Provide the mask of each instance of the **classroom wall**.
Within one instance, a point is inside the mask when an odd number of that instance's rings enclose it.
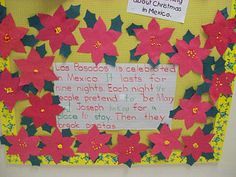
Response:
[[[0,146],[0,177],[184,177],[225,177],[236,177],[236,127],[235,129],[236,123],[236,90],[235,88],[232,104],[229,123],[228,124],[227,133],[223,150],[223,154],[222,158],[220,162],[216,164],[196,164],[191,167],[187,165],[166,165],[144,166],[135,166],[130,169],[125,166],[119,166],[113,167],[105,166],[104,167],[74,166],[70,167],[66,166],[43,166],[39,167],[10,165],[5,162],[5,155],[3,146]]]

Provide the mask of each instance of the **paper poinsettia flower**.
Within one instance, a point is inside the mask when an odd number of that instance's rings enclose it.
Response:
[[[216,74],[213,75],[213,80],[211,82],[211,86],[209,90],[210,97],[214,103],[217,101],[221,93],[222,94],[227,95],[231,95],[232,93],[231,84],[233,81],[235,77],[235,74],[231,73],[221,73],[220,75]]]
[[[37,146],[38,146],[39,141],[39,137],[35,136],[29,136],[25,130],[24,128],[21,128],[17,136],[6,136],[7,141],[11,144],[7,152],[7,154],[12,155],[16,155],[18,154],[20,158],[23,162],[26,162],[29,158],[31,156],[35,156],[39,155],[39,151],[40,152]]]
[[[154,144],[154,147],[152,148],[151,155],[155,155],[159,153],[162,153],[165,158],[168,159],[170,156],[173,150],[177,149],[182,150],[182,146],[178,139],[180,136],[182,130],[180,129],[174,130],[170,130],[169,126],[166,124],[165,124],[161,127],[160,132],[161,133],[155,133],[148,136],[150,141]]]
[[[179,72],[181,77],[191,71],[193,71],[196,73],[202,74],[203,72],[203,67],[202,60],[206,59],[209,54],[210,54],[210,50],[203,48],[200,47],[200,37],[198,36],[191,40],[189,44],[183,40],[177,40],[176,46],[178,51],[178,53],[177,53],[171,57],[170,62],[171,63],[179,65]]]
[[[0,55],[4,58],[6,58],[11,52],[12,51],[21,52],[25,52],[24,46],[21,40],[25,35],[28,31],[28,29],[26,28],[20,27],[16,27],[16,26],[11,14],[9,14],[9,15],[5,17],[0,25]]]
[[[42,97],[41,98],[32,94],[30,94],[29,99],[31,106],[28,107],[21,113],[22,115],[33,119],[34,124],[36,128],[37,128],[45,124],[56,127],[56,116],[60,114],[64,109],[60,106],[55,104],[53,104],[53,101],[51,93],[47,93]]]
[[[38,35],[35,37],[40,40],[45,41],[49,40],[49,43],[52,50],[54,52],[61,47],[63,43],[69,45],[77,45],[76,39],[72,33],[75,30],[79,23],[80,22],[74,19],[68,19],[66,18],[66,14],[62,6],[60,6],[52,16],[45,14],[38,14],[40,21],[44,27],[44,28],[40,30]]]
[[[141,153],[146,151],[148,147],[147,145],[140,143],[140,135],[141,134],[138,133],[134,134],[129,137],[122,135],[118,135],[118,143],[112,150],[112,152],[118,155],[118,162],[121,163],[125,163],[129,161],[129,160],[133,162],[140,162],[141,160]]]
[[[6,105],[9,110],[12,110],[15,105],[17,101],[27,99],[27,95],[22,91],[20,86],[19,85],[20,81],[19,77],[12,78],[12,76],[10,72],[6,69],[1,73],[0,78],[0,101],[3,101],[5,105]]]
[[[194,123],[207,123],[207,119],[206,112],[211,109],[212,105],[210,103],[201,101],[201,96],[197,95],[195,95],[191,97],[193,98],[187,99],[182,99],[180,100],[180,104],[181,110],[180,110],[176,113],[174,117],[175,119],[184,120],[185,125],[187,129],[188,129],[193,126]]]
[[[121,34],[122,33],[112,30],[107,30],[104,22],[101,17],[99,17],[93,28],[80,28],[80,32],[85,41],[80,47],[77,52],[84,53],[91,53],[91,56],[93,61],[96,65],[100,63],[104,57],[104,54],[111,56],[118,56],[118,53],[116,48],[114,44],[113,43],[117,41]]]
[[[66,157],[70,157],[74,156],[74,152],[71,147],[74,141],[74,138],[70,137],[63,137],[61,133],[58,129],[55,129],[55,130],[51,136],[41,136],[41,142],[45,145],[41,151],[41,155],[51,155],[55,163],[59,163],[62,160],[63,156]]]
[[[34,49],[33,48],[25,61],[25,59],[15,60],[15,62],[17,66],[21,72],[20,79],[20,86],[26,85],[32,83],[40,92],[44,86],[44,84],[45,80],[49,81],[53,81],[58,79],[57,77],[51,69],[52,63],[53,63],[54,57],[49,57],[49,56],[42,58],[40,56],[36,50]]]
[[[136,51],[134,55],[137,56],[148,54],[148,56],[155,65],[158,61],[161,53],[170,53],[174,51],[170,43],[169,44],[169,40],[174,30],[173,28],[168,28],[160,29],[160,27],[156,20],[153,18],[149,24],[148,27],[148,29],[141,29],[143,28],[138,29],[134,29],[135,34],[137,38],[140,42],[140,44],[138,44]]]
[[[219,11],[218,11],[215,17],[214,22],[215,23],[204,25],[202,27],[204,31],[208,36],[208,38],[205,44],[205,47],[210,49],[211,48],[216,47],[217,51],[222,55],[223,55],[227,48],[229,44],[234,43],[236,42],[236,33],[234,30],[236,27],[236,19],[234,18],[226,20],[222,13]]]
[[[100,153],[106,153],[110,152],[110,148],[105,144],[108,143],[111,137],[111,135],[109,134],[101,134],[95,125],[88,131],[88,134],[81,134],[77,136],[77,140],[81,143],[78,148],[77,151],[78,152],[84,153],[88,153],[92,161],[96,161]]]
[[[213,134],[209,134],[205,135],[203,131],[199,128],[194,132],[195,133],[191,136],[183,136],[182,138],[185,145],[185,147],[182,153],[182,156],[187,156],[191,155],[194,159],[196,162],[202,154],[203,153],[212,153],[213,151],[213,149],[211,145],[209,144],[211,140],[214,136]]]

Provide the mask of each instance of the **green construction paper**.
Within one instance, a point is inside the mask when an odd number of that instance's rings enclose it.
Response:
[[[144,27],[141,25],[137,25],[133,23],[127,28],[126,29],[126,30],[129,36],[135,36],[134,28],[135,29],[140,29]]]
[[[68,58],[68,57],[71,53],[71,46],[69,45],[65,45],[67,44],[62,43],[62,45],[60,49],[60,52],[59,52],[61,56],[65,57],[63,58]]]
[[[215,117],[218,112],[219,112],[215,106],[213,107],[208,111],[206,113],[207,116],[210,117]]]
[[[166,53],[166,55],[170,58],[178,52],[178,51],[175,45],[172,46],[172,47],[174,51],[175,52],[170,53]]]
[[[25,47],[26,46],[32,47],[35,46],[38,42],[39,40],[36,39],[34,35],[25,35],[21,40]]]
[[[204,82],[203,84],[198,85],[197,89],[196,94],[201,95],[209,91],[211,84],[209,83]]]
[[[54,92],[54,83],[51,81],[46,81],[45,79],[44,83],[45,81],[44,88],[45,91]]]
[[[114,67],[116,66],[117,57],[115,56],[111,56],[104,54],[105,63]]]
[[[202,153],[202,156],[206,158],[206,160],[214,159],[214,154],[212,153]]]
[[[36,15],[28,18],[29,25],[30,27],[34,27],[35,29],[40,30],[44,28],[44,27],[41,23],[39,17]]]
[[[62,159],[62,161],[64,161],[68,162],[70,158],[71,157],[65,156],[63,156]]]
[[[190,99],[196,92],[193,87],[191,87],[187,89],[186,90],[184,95],[184,99]]]
[[[47,53],[46,48],[44,43],[43,45],[39,46],[36,47],[36,50],[39,54],[42,59]]]
[[[36,127],[33,125],[29,125],[31,126],[27,126],[26,130],[29,136],[34,136],[37,131]]]
[[[38,93],[38,90],[34,87],[32,83],[28,84],[30,85],[26,85],[22,87],[22,90],[27,93],[31,92],[32,93],[35,95]]]
[[[214,72],[218,74],[220,74],[224,72],[225,70],[225,61],[221,56],[215,63],[215,67]]]
[[[212,80],[214,72],[212,68],[212,65],[216,63],[215,62],[214,57],[208,56],[203,62],[203,73],[206,79]]]
[[[121,18],[119,14],[118,16],[111,20],[111,25],[110,30],[115,30],[113,31],[121,32],[122,30],[123,20],[122,22]]]
[[[106,145],[112,145],[112,138],[110,138],[108,142],[107,141]]]
[[[157,67],[160,63],[160,61],[159,59],[155,65],[149,57],[149,59],[147,63],[153,68]]]
[[[5,7],[1,5],[0,6],[0,24],[2,21],[6,16],[6,7]]]
[[[210,133],[213,129],[214,127],[213,123],[209,123],[211,124],[207,124],[202,128],[204,129],[202,129],[205,135],[210,134]]]
[[[69,129],[63,129],[62,132],[62,136],[65,137],[71,137],[72,135],[71,130]]]
[[[6,136],[0,136],[0,142],[2,145],[11,146],[11,145],[7,140],[5,137]]]
[[[139,61],[139,60],[141,57],[141,55],[137,56],[134,56],[135,51],[136,53],[136,48],[138,47],[133,48],[135,49],[130,50],[130,59],[132,60]]]
[[[174,118],[175,114],[180,110],[181,110],[181,107],[179,106],[175,109],[170,111],[169,118]]]
[[[230,48],[232,51],[235,44],[233,43],[231,44],[230,45],[229,43],[228,48]]]
[[[52,130],[52,126],[48,125],[49,124],[45,124],[42,126],[42,130],[47,131],[45,132],[51,133]]]
[[[32,166],[40,166],[40,165],[42,161],[36,156],[32,156],[30,155],[29,161],[31,162]]]
[[[73,19],[79,16],[80,14],[80,5],[75,5],[77,6],[71,5],[70,7],[66,12],[66,17],[68,18],[72,18]]]
[[[142,152],[140,154],[141,158],[143,158],[147,153],[147,151]]]
[[[60,104],[60,100],[59,96],[52,96],[53,102],[53,104],[58,104],[56,105]]]
[[[97,22],[96,16],[93,12],[92,14],[89,10],[87,10],[85,15],[84,20],[86,23],[88,28],[93,28],[96,22]]]
[[[187,164],[189,164],[191,166],[196,162],[194,158],[193,159],[192,155],[190,155],[186,157],[187,159]]]
[[[21,119],[21,125],[30,126],[33,122],[32,118],[26,117],[23,116]]]
[[[186,34],[183,36],[183,40],[187,42],[189,44],[191,40],[196,36],[192,34],[190,30],[188,30]]]
[[[81,142],[80,142],[77,140],[76,139],[74,147],[77,148],[80,146]]]
[[[40,142],[39,143],[37,147],[42,149],[42,148],[46,146],[44,143]]]
[[[19,72],[18,71],[16,72],[11,74],[12,78],[15,78],[19,77]]]
[[[124,135],[129,138],[130,138],[133,134],[130,130],[127,130],[126,134]]]
[[[157,126],[157,130],[159,130],[160,131],[164,124],[160,123],[158,127]]]
[[[160,152],[160,153],[157,154],[158,160],[165,160],[166,159],[164,155]]]
[[[228,8],[224,8],[224,9],[220,11],[225,18],[226,20],[229,16],[227,9]]]
[[[129,160],[123,164],[127,165],[129,167],[130,169],[133,163],[131,160]]]

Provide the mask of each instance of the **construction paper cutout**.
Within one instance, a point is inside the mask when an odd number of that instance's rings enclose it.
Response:
[[[160,29],[160,27],[157,21],[153,18],[149,24],[148,27],[148,29],[134,29],[135,34],[137,38],[140,42],[138,45],[135,53],[134,56],[145,55],[143,54],[148,54],[148,56],[152,61],[155,65],[158,61],[161,53],[168,53],[173,52],[173,49],[171,45],[168,40],[169,40],[174,30],[173,28],[166,28]]]
[[[105,63],[114,67],[116,66],[117,57],[115,56],[111,56],[104,54]]]
[[[84,18],[83,18],[86,23],[88,28],[93,28],[96,22],[97,22],[96,15],[88,10],[87,10]]]
[[[45,91],[54,92],[54,83],[50,81],[45,81],[44,88]]]
[[[116,146],[112,149],[112,152],[116,154],[118,156],[118,160],[119,164],[128,162],[129,160],[133,163],[142,161],[141,160],[141,155],[139,154],[147,150],[148,146],[144,144],[140,143],[140,135],[141,134],[138,133],[134,134],[129,137],[128,137],[124,135],[118,135],[118,142]]]
[[[210,98],[215,104],[221,94],[228,95],[232,95],[231,84],[233,81],[235,77],[235,74],[231,73],[226,73],[224,72],[219,75],[214,73],[212,81],[210,82],[211,84],[211,86],[209,90]]]
[[[53,127],[47,124],[45,124],[42,126],[42,130],[47,131],[45,132],[51,133]]]
[[[183,40],[187,43],[189,44],[191,40],[195,38],[195,35],[191,33],[192,32],[188,30],[183,37]]]
[[[53,159],[55,163],[59,163],[62,160],[63,156],[67,156],[71,157],[74,156],[74,153],[71,147],[74,141],[74,138],[70,137],[63,137],[61,133],[58,129],[55,129],[52,135],[50,136],[41,136],[40,138],[42,142],[45,146],[43,147],[41,151],[41,155],[50,155]]]
[[[29,136],[23,127],[22,127],[16,136],[6,136],[7,141],[11,144],[7,152],[7,154],[12,155],[19,155],[20,159],[25,163],[29,158],[31,155],[36,156],[34,155],[39,155],[39,151],[40,152],[37,146],[39,142],[39,137],[35,136]]]
[[[6,16],[6,7],[5,7],[1,5],[0,6],[0,24],[2,21]]]
[[[66,13],[61,5],[52,16],[45,14],[38,14],[40,21],[44,27],[44,28],[40,30],[38,35],[35,37],[40,40],[45,41],[49,40],[49,43],[53,53],[57,50],[60,49],[63,43],[67,45],[77,45],[76,39],[72,33],[75,30],[79,23],[80,22],[74,19],[67,19],[66,17]]]
[[[56,116],[60,114],[64,109],[60,106],[55,104],[53,104],[52,96],[51,93],[47,93],[42,97],[35,96],[32,94],[30,94],[29,99],[31,106],[28,107],[20,114],[23,115],[23,116],[32,118],[35,126],[37,128],[45,124],[46,123],[51,126],[56,127]]]
[[[30,27],[34,27],[35,29],[40,30],[44,28],[44,27],[41,23],[39,17],[36,15],[33,16],[28,18],[29,25]]]
[[[197,36],[190,41],[189,44],[183,40],[177,40],[176,46],[178,51],[178,53],[177,53],[170,58],[169,62],[175,64],[179,65],[179,73],[182,78],[183,76],[191,71],[192,71],[199,74],[203,74],[203,67],[202,60],[206,59],[206,57],[210,54],[210,50],[206,49],[200,47],[200,38],[201,37]]]
[[[186,156],[191,155],[196,162],[202,154],[203,153],[212,153],[213,151],[213,149],[210,144],[209,144],[212,139],[215,136],[212,134],[207,134],[205,135],[203,131],[199,128],[192,134],[194,135],[190,136],[183,136],[182,138],[185,145],[184,149],[182,153],[182,156]]]
[[[20,125],[30,126],[33,122],[32,118],[24,117],[22,117],[21,120],[21,124]]]
[[[211,124],[207,124],[203,127],[202,131],[203,131],[205,135],[208,134],[210,134],[214,127],[213,123],[209,123]]]
[[[224,9],[220,11],[226,20],[229,16],[228,12],[227,7],[225,8]]]
[[[121,34],[120,32],[117,32],[113,30],[108,30],[107,32],[106,26],[104,22],[101,17],[99,17],[93,28],[80,28],[80,32],[85,42],[81,44],[80,49],[79,47],[78,52],[85,53],[91,53],[91,55],[93,62],[97,65],[101,62],[104,57],[104,54],[111,56],[118,56],[118,53],[116,48],[114,44],[113,43],[117,41]]]
[[[225,66],[224,68],[225,64],[225,60],[221,57],[215,62],[215,65],[214,72],[218,74],[220,74],[224,72],[225,72]]]
[[[62,43],[62,45],[60,49],[60,53],[59,51],[60,55],[61,55],[65,58],[69,58],[68,57],[71,53],[71,49],[70,45],[65,45],[67,44]]]
[[[161,152],[165,159],[169,159],[170,156],[173,151],[177,149],[182,150],[182,146],[178,139],[179,139],[182,129],[172,130],[170,130],[169,126],[166,124],[165,124],[160,128],[160,132],[159,133],[155,133],[148,136],[149,139],[154,145],[153,149],[152,147],[151,155],[155,155]]]
[[[214,72],[212,68],[212,65],[216,64],[215,63],[214,57],[208,56],[203,62],[203,74],[206,80],[207,79],[212,80]]]
[[[130,50],[130,59],[132,60],[139,61],[139,59],[140,59],[142,55],[135,55],[137,48],[136,46],[135,48]]]
[[[3,101],[4,103],[11,112],[17,101],[22,100],[23,100],[27,99],[27,95],[22,91],[20,85],[19,87],[20,80],[18,77],[12,78],[12,76],[10,72],[6,69],[0,74],[0,101]]]
[[[45,80],[49,81],[53,81],[58,79],[57,77],[51,69],[50,69],[52,65],[54,58],[55,57],[49,56],[41,58],[37,51],[34,49],[32,49],[29,54],[26,60],[24,59],[19,59],[14,61],[21,72],[20,79],[20,86],[21,86],[32,83],[40,92],[44,86],[44,82]]]
[[[72,18],[73,19],[79,16],[80,14],[80,5],[74,5],[76,6],[72,5],[70,7],[66,12],[66,17],[68,18]]]
[[[69,128],[67,129],[63,129],[62,132],[62,136],[65,137],[71,137],[72,135],[72,133],[70,129]]]
[[[24,85],[22,88],[23,91],[27,93],[31,92],[32,93],[35,95],[38,93],[38,88],[37,90],[31,82],[29,85]]]
[[[188,129],[193,126],[194,123],[207,123],[207,119],[206,112],[209,111],[212,106],[210,103],[201,101],[201,96],[195,94],[195,95],[191,96],[193,97],[189,99],[182,99],[180,100],[180,104],[181,110],[180,110],[175,114],[174,118],[180,120],[184,120],[185,125],[187,129]]]
[[[189,87],[191,88],[186,89],[184,95],[183,99],[184,98],[185,99],[190,99],[196,92],[193,87]]]
[[[218,11],[212,24],[203,25],[202,27],[205,33],[207,34],[208,38],[205,44],[205,48],[212,49],[210,48],[216,47],[216,48],[220,55],[223,55],[225,52],[229,44],[234,43],[236,42],[236,33],[234,30],[236,27],[236,19],[234,18],[229,19],[227,20],[220,11]]]
[[[119,32],[123,31],[122,30],[123,20],[122,22],[121,18],[119,14],[118,16],[111,20],[111,26],[109,30],[113,30]]]
[[[201,95],[208,92],[210,88],[211,84],[205,82],[197,86],[197,90],[196,93],[197,95]]]
[[[23,45],[21,40],[25,35],[28,31],[28,29],[27,28],[19,27],[16,26],[11,14],[9,14],[3,19],[0,25],[0,55],[4,58],[8,57],[12,50],[13,51],[23,53],[25,52],[24,45]]]
[[[126,30],[129,36],[135,36],[134,28],[135,29],[139,29],[144,27],[141,25],[137,25],[133,23],[127,28],[126,29]]]
[[[99,131],[95,125],[88,131],[88,133],[87,134],[83,134],[77,135],[77,140],[81,143],[78,148],[77,151],[77,152],[88,153],[90,158],[94,163],[99,156],[99,154],[104,153],[109,153],[110,151],[109,147],[105,144],[111,139],[111,134],[105,134],[107,133],[101,134]]]
[[[39,54],[42,59],[47,53],[46,49],[45,44],[40,45],[42,46],[38,46],[37,45],[36,50]]]
[[[35,46],[38,42],[39,40],[36,39],[34,35],[25,35],[21,40],[25,47],[26,46],[32,47]]]
[[[37,132],[37,130],[35,126],[33,125],[29,125],[31,126],[27,126],[26,130],[29,136],[34,136]]]
[[[32,166],[40,166],[40,165],[42,161],[36,156],[31,156],[30,154],[29,161],[31,162]]]

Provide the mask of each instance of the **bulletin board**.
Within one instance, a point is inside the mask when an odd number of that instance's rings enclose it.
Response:
[[[42,0],[35,1],[31,0],[11,1],[1,1],[0,22],[0,53],[2,57],[0,61],[0,95],[1,107],[0,118],[2,125],[1,143],[6,146],[6,161],[11,164],[30,164],[34,166],[45,165],[120,165],[124,164],[130,167],[134,165],[173,164],[186,164],[219,162],[221,156],[231,104],[232,93],[236,71],[235,65],[236,39],[235,1],[199,1],[195,0],[187,1],[149,1],[113,0],[62,1],[64,0],[46,2]],[[137,11],[141,7],[150,14],[141,14]],[[178,12],[180,7],[185,12],[179,19]],[[165,10],[154,10],[158,6]],[[154,7],[147,8],[151,3]],[[133,8],[135,2],[137,7]]]

